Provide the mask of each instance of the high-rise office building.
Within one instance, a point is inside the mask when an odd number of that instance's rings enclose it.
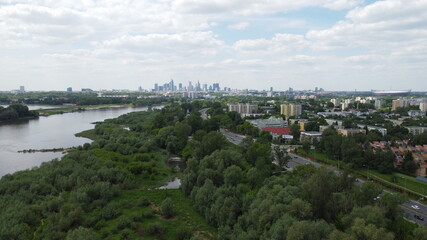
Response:
[[[72,87],[68,87],[67,90],[67,92],[72,92],[72,90],[73,92]]]
[[[154,91],[158,92],[159,91],[159,87],[158,83],[155,83],[154,87]]]
[[[194,86],[193,86],[191,81],[189,81],[188,90],[189,91],[194,91]]]
[[[182,83],[179,83],[178,87],[179,85],[179,91],[182,91],[183,90],[183,86]]]
[[[287,119],[292,116],[297,116],[301,115],[302,111],[302,105],[300,104],[283,104],[279,107],[281,107],[281,113],[283,116],[284,114]]]
[[[24,86],[20,86],[19,91],[20,93],[24,93],[25,91],[25,87]]]
[[[213,91],[220,91],[220,87],[219,83],[213,83]]]

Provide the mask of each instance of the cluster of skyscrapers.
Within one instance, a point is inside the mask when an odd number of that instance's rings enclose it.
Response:
[[[194,86],[190,80],[188,86],[184,86],[182,83],[178,83],[176,86],[173,79],[171,79],[170,82],[159,85],[157,82],[154,86],[153,92],[174,92],[178,91],[183,92],[194,92],[192,91],[201,92],[217,92],[221,90],[220,87],[219,83],[214,83],[211,85],[205,84],[200,84],[199,80]],[[231,89],[224,88],[225,92],[226,91]]]

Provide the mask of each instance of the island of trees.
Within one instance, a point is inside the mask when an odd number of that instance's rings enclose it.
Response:
[[[28,107],[24,105],[20,104],[12,104],[7,107],[6,108],[1,106],[0,107],[0,121],[7,121],[20,119],[27,118],[34,118],[38,116],[38,112],[36,111],[29,111]]]

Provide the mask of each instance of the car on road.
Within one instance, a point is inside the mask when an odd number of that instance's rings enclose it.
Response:
[[[418,205],[412,205],[411,207],[414,209],[419,210],[420,209]]]
[[[424,221],[424,217],[420,216],[415,214],[414,217],[415,218],[419,220]]]

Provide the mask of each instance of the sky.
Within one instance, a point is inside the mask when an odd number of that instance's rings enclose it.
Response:
[[[264,89],[285,90],[290,87],[302,90],[318,87],[330,91],[349,90],[400,90],[427,91],[427,0],[236,0],[22,0],[0,0],[0,91],[9,91],[24,85],[27,91],[56,90],[91,88],[95,90],[106,89],[152,89],[155,83],[163,84],[171,79],[187,86],[189,81],[211,84],[216,82],[233,89]]]

